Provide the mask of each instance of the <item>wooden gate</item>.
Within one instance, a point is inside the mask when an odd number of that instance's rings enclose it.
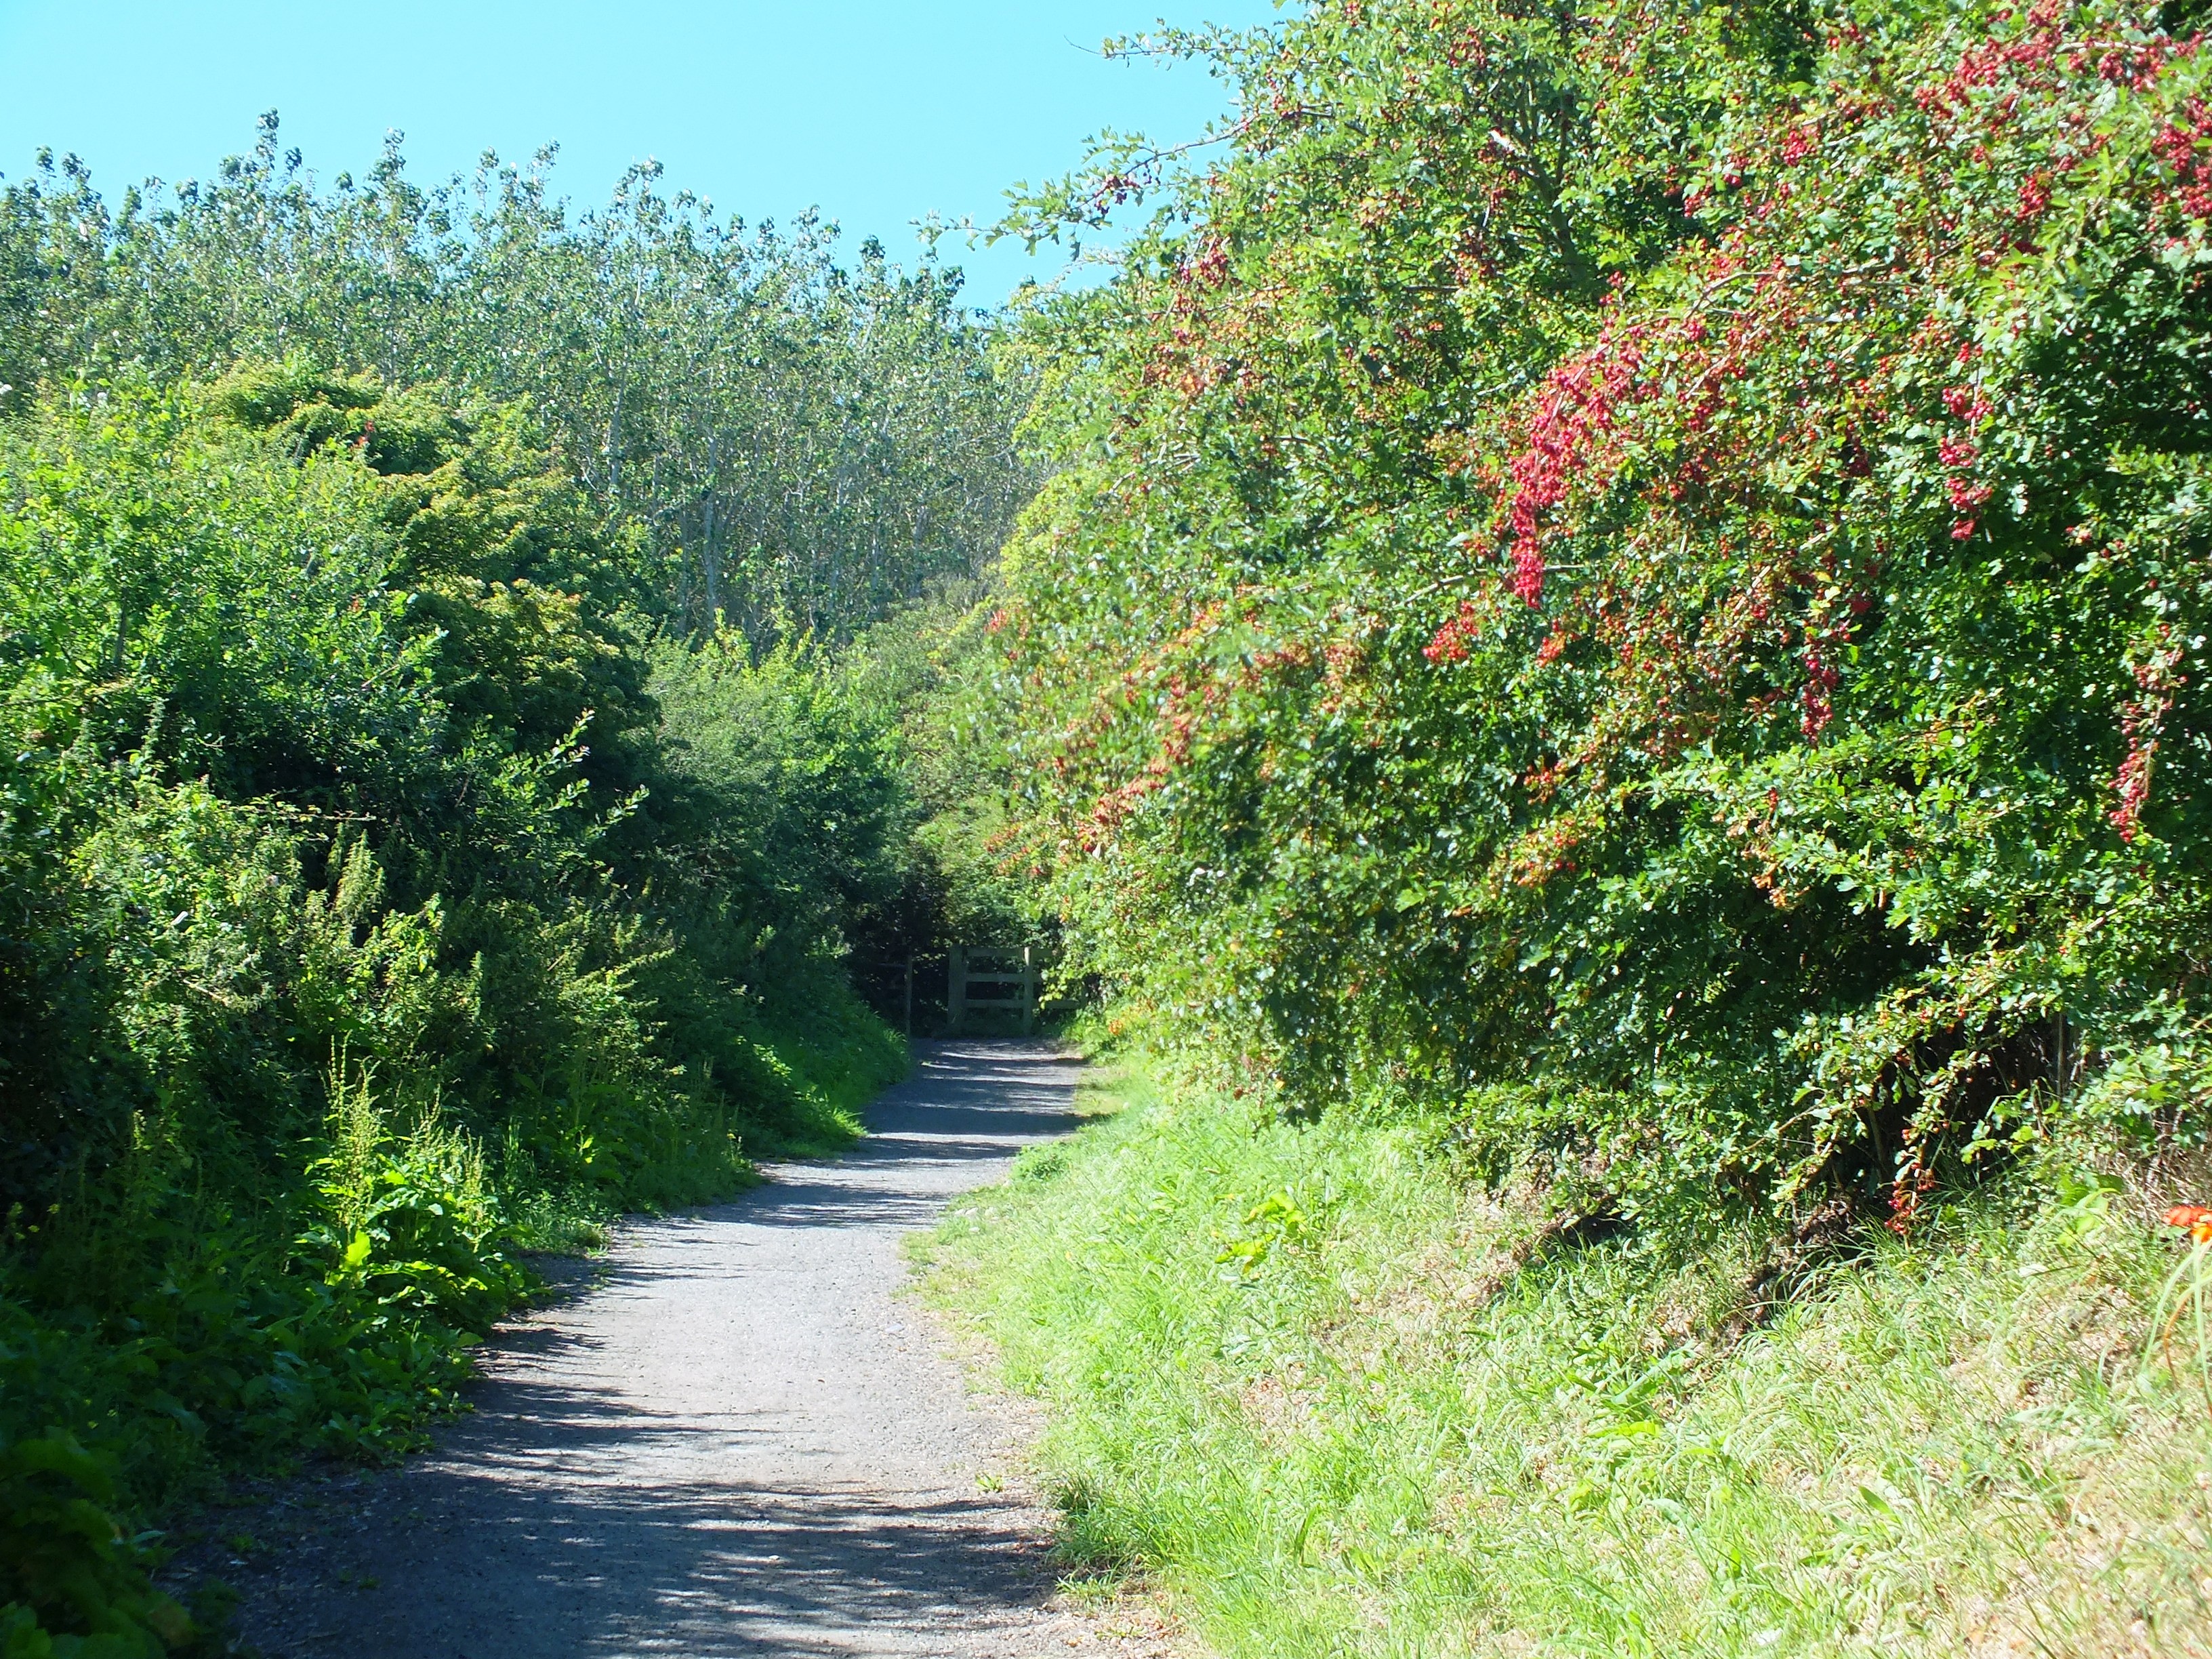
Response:
[[[956,945],[951,948],[948,990],[948,1032],[962,1033],[971,1006],[979,1011],[1004,1009],[1018,1012],[1023,1036],[1034,1033],[1040,973],[1033,946],[981,946]],[[971,988],[994,988],[994,994],[971,998]]]

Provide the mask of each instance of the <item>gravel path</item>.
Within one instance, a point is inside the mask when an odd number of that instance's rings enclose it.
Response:
[[[902,1236],[931,1223],[952,1195],[1000,1176],[1020,1147],[1069,1131],[1079,1064],[1038,1044],[928,1044],[917,1074],[871,1109],[871,1137],[839,1163],[781,1165],[769,1183],[726,1206],[624,1230],[591,1290],[503,1336],[488,1356],[475,1411],[405,1469],[295,1494],[245,1520],[268,1556],[227,1575],[245,1591],[242,1631],[271,1658],[344,1654],[351,1659],[568,1659],[573,1656],[928,1656],[932,1659],[1031,1659],[1048,1653],[1163,1653],[1158,1638],[1057,1605],[1042,1516],[1018,1477],[1018,1437],[1001,1412],[977,1408],[923,1310],[902,1297]]]

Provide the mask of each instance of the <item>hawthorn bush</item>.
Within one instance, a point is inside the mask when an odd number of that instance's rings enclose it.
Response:
[[[1905,1224],[1936,1181],[1995,1149],[2081,1129],[2165,1152],[2201,1133],[2205,887],[2206,270],[2212,263],[2212,123],[2198,40],[2117,3],[1521,7],[1492,0],[1331,0],[1265,33],[1161,37],[1150,48],[1207,56],[1241,89],[1240,118],[1187,164],[1125,145],[1028,209],[1033,236],[1150,192],[1163,209],[1115,283],[1032,306],[1023,337],[1049,394],[1035,427],[1060,467],[1016,538],[997,627],[1024,740],[1030,857],[1052,872],[1079,965],[1214,1023],[1307,1109],[1348,1094],[1448,1105],[1479,1163],[1551,1177],[1571,1207],[1687,1217],[1854,1190]]]

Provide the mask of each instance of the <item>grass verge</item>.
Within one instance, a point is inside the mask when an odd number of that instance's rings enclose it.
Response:
[[[1672,1250],[1627,1235],[1538,1249],[1535,1216],[1464,1181],[1423,1127],[1331,1118],[1305,1129],[1153,1064],[1105,1073],[1091,1102],[1109,1114],[1068,1143],[1026,1154],[1009,1182],[960,1205],[924,1248],[931,1294],[994,1343],[1011,1382],[1051,1408],[1042,1455],[1073,1570],[1140,1571],[1162,1583],[1226,1656],[1368,1656],[2207,1655],[2212,1642],[2212,1425],[2203,1386],[2157,1360],[2152,1315],[2176,1247],[2106,1193],[2052,1194],[2027,1179],[1945,1207],[1908,1243],[1876,1231],[1852,1241],[1767,1318],[1752,1291],[1764,1238]]]

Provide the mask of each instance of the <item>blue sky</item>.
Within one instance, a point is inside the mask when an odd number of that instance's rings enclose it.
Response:
[[[1184,139],[1223,110],[1226,90],[1196,65],[1108,63],[1095,50],[1105,35],[1138,31],[1164,14],[1175,22],[1261,23],[1278,15],[1270,0],[837,0],[776,5],[757,0],[377,0],[372,4],[250,5],[234,0],[0,0],[0,174],[21,178],[41,144],[82,156],[110,197],[141,177],[191,178],[250,146],[258,114],[280,110],[283,136],[324,179],[373,160],[388,128],[404,130],[415,176],[431,179],[471,167],[486,147],[520,161],[547,139],[560,141],[559,189],[579,203],[597,201],[632,161],[659,158],[668,189],[690,188],[755,221],[817,204],[855,240],[872,233],[908,258],[915,218],[994,217],[1008,185],[1066,171],[1101,125]],[[945,249],[970,271],[972,300],[994,302],[1032,268],[1014,245],[985,252]]]

